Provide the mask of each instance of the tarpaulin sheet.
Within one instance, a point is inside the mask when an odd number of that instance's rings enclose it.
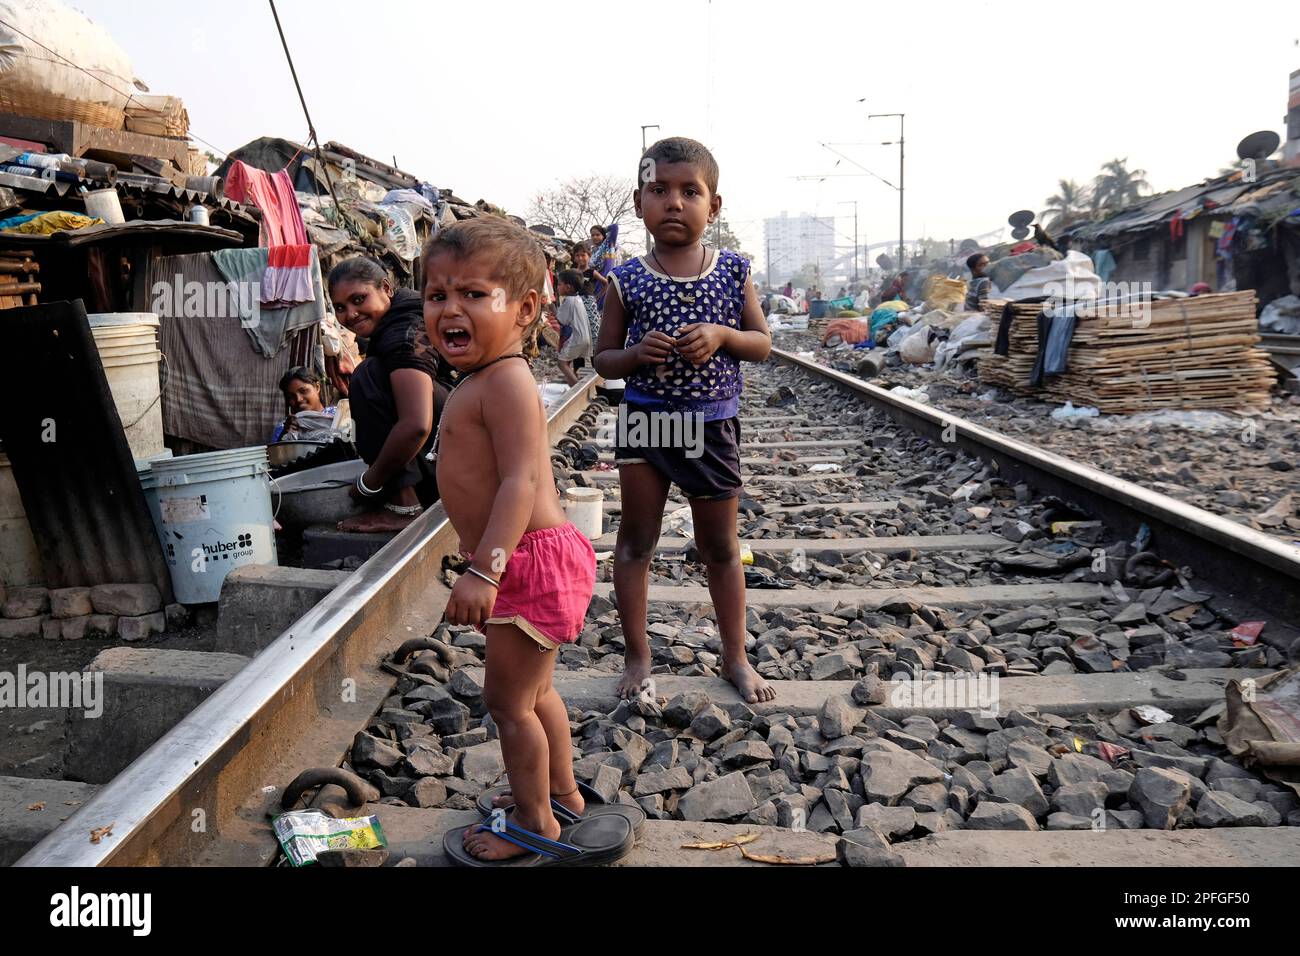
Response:
[[[1294,667],[1260,678],[1232,679],[1225,690],[1225,710],[1218,720],[1218,728],[1228,749],[1248,767],[1253,765],[1271,779],[1288,787],[1300,797],[1300,667]]]

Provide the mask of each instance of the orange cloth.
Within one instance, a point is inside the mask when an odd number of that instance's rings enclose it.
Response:
[[[828,325],[823,338],[823,346],[833,335],[838,335],[845,342],[851,345],[856,345],[867,340],[870,334],[870,320],[866,318],[844,318],[832,320]]]

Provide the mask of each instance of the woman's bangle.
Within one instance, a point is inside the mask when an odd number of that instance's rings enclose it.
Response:
[[[466,570],[470,573],[482,579],[495,587],[500,588],[500,583],[499,582],[483,572],[482,572],[470,565]]]
[[[373,490],[367,487],[364,482],[364,470],[357,478],[356,485],[361,494],[366,497],[373,497],[381,493],[382,488]]]

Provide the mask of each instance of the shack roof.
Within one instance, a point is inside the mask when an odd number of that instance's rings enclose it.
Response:
[[[1186,220],[1208,213],[1219,217],[1248,214],[1259,214],[1263,211],[1262,202],[1270,208],[1285,206],[1289,201],[1300,206],[1300,201],[1293,201],[1295,188],[1300,185],[1300,168],[1281,168],[1264,173],[1255,183],[1242,182],[1239,173],[1209,180],[1196,185],[1147,197],[1122,209],[1116,214],[1101,222],[1083,222],[1063,231],[1063,235],[1077,241],[1099,241],[1124,233],[1148,230],[1172,219],[1180,212]]]
[[[135,220],[119,224],[101,224],[74,230],[57,231],[48,235],[38,235],[14,233],[0,233],[0,248],[16,248],[37,249],[43,246],[61,245],[75,247],[120,239],[141,238],[154,236],[181,237],[210,240],[213,248],[243,245],[243,237],[239,232],[219,227],[178,220]]]

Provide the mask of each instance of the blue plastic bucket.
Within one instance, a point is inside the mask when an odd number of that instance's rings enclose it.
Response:
[[[265,445],[154,461],[151,468],[164,552],[178,602],[189,604],[215,602],[219,598],[222,582],[231,569],[249,564],[277,564],[268,462]]]

